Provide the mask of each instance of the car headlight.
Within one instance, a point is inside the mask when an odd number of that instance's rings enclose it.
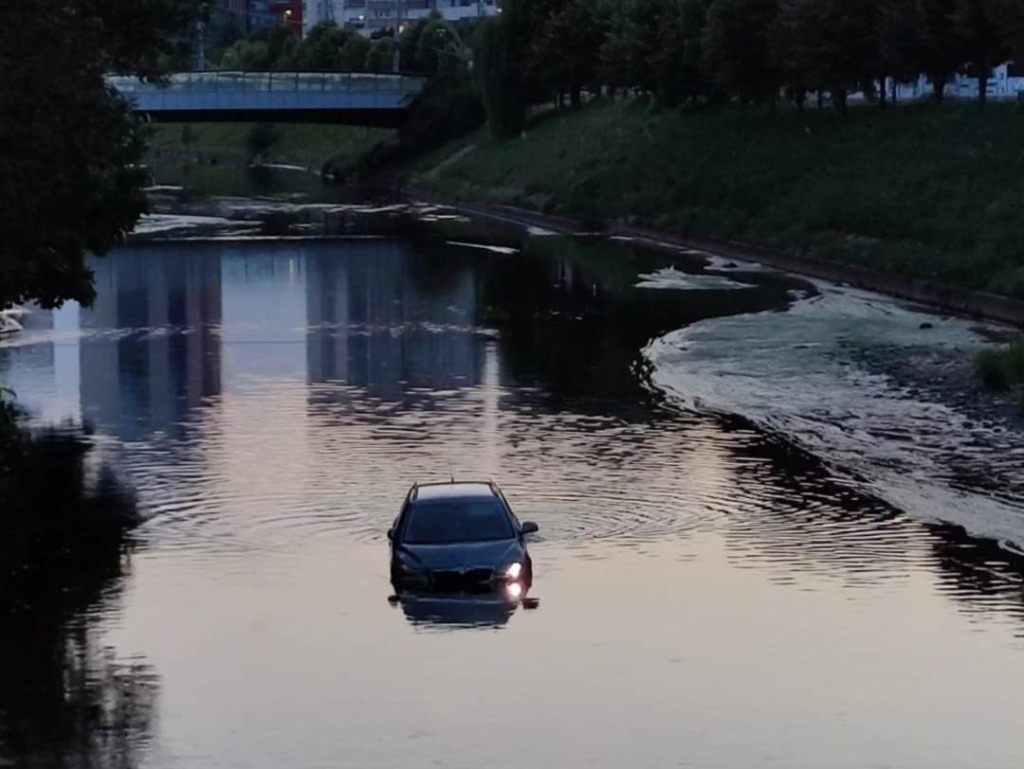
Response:
[[[505,568],[504,575],[505,577],[511,580],[515,580],[519,579],[523,571],[523,565],[519,562],[514,562]]]

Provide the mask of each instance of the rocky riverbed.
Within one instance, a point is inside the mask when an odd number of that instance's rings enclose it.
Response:
[[[894,386],[900,389],[909,397],[928,402],[942,404],[968,416],[970,421],[963,423],[966,429],[981,427],[997,432],[1019,432],[1024,440],[1024,418],[1019,395],[1013,392],[995,393],[983,388],[975,376],[974,361],[977,350],[958,347],[940,348],[925,345],[913,346],[876,345],[869,348],[852,346],[850,350],[854,360],[868,371],[888,377]],[[992,329],[975,327],[979,334],[990,338],[1006,334],[993,334]],[[928,334],[929,328],[921,329],[922,336]]]

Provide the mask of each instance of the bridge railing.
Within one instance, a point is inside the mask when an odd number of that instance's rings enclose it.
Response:
[[[298,92],[360,92],[413,94],[420,93],[427,78],[409,75],[344,72],[266,72],[214,71],[182,73],[171,75],[165,83],[156,84],[143,82],[131,76],[112,76],[107,78],[108,83],[123,93],[172,92]]]

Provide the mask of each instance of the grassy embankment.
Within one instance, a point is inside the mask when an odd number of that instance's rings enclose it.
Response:
[[[642,104],[595,104],[577,113],[561,113],[540,121],[519,139],[491,145],[482,134],[455,143],[419,163],[412,171],[417,184],[460,198],[507,203],[584,218],[622,220],[679,232],[732,238],[965,287],[1024,297],[1024,110],[1014,105],[993,105],[982,115],[974,105],[910,106],[887,111],[856,110],[847,123],[824,114],[766,116],[763,112],[739,110],[656,114]]]
[[[177,184],[185,182],[212,182],[249,165],[253,159],[247,140],[254,124],[198,124],[156,124],[149,140],[147,163],[154,168],[159,182]],[[274,125],[276,140],[261,156],[262,163],[292,165],[307,169],[312,173],[343,171],[368,152],[375,144],[394,133],[388,130],[350,126],[290,124]]]
[[[462,199],[506,203],[588,219],[616,219],[682,233],[731,238],[911,277],[1024,298],[1024,110],[1016,105],[991,105],[984,114],[973,105],[918,105],[889,110],[855,110],[847,123],[820,113],[767,115],[749,110],[657,114],[641,104],[596,104],[577,113],[560,113],[541,121],[517,140],[491,145],[482,134],[452,144],[416,165],[412,174],[419,185]],[[978,379],[987,389],[1019,392],[1024,413],[1024,343],[983,353],[975,362]]]

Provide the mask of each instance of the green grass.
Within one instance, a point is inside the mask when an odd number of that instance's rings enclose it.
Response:
[[[347,126],[292,124],[279,124],[277,128],[282,138],[267,154],[267,162],[292,164],[319,171],[327,161],[340,166],[349,164],[368,151],[377,142],[389,136],[392,132],[381,129]],[[206,161],[215,156],[219,165],[242,164],[248,161],[245,139],[253,124],[229,124],[197,123],[185,125],[164,124],[155,126],[149,141],[149,162],[162,161],[199,155]]]
[[[1007,347],[982,351],[975,357],[975,375],[985,389],[995,392],[1006,392],[1017,386],[1024,386],[1024,340]],[[1024,388],[1020,394],[1022,407],[1024,407]]]
[[[755,110],[656,112],[638,103],[596,104],[578,112],[549,116],[516,140],[492,145],[479,133],[477,149],[441,166],[465,141],[413,168],[416,181],[446,194],[519,205],[585,218],[612,218],[686,233],[735,238],[905,275],[1024,297],[1024,217],[1019,213],[1024,194],[1024,111],[1016,105],[991,105],[983,115],[975,105],[917,105],[888,110],[856,109],[847,123],[817,112],[802,117],[788,111],[772,118]]]

